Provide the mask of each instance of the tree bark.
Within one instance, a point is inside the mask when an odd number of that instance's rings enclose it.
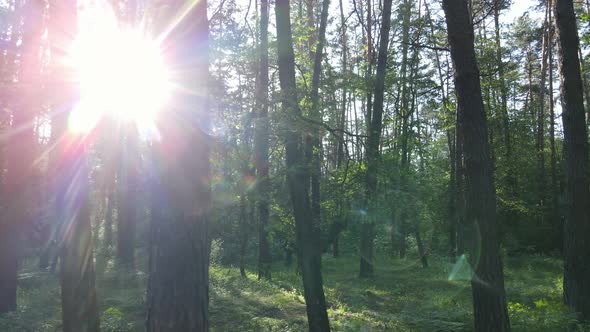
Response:
[[[166,59],[176,70],[172,79],[186,88],[171,97],[176,103],[156,120],[161,139],[153,144],[154,160],[158,165],[152,169],[161,171],[154,176],[152,206],[152,240],[150,246],[150,273],[148,282],[146,332],[175,331],[207,331],[209,326],[208,304],[209,300],[209,260],[210,246],[208,234],[208,224],[210,200],[210,168],[209,159],[210,151],[208,95],[209,79],[209,30],[207,14],[207,1],[199,1],[187,11],[182,1],[174,1],[155,21],[164,31],[171,19],[181,14],[183,18],[168,34],[162,45]]]
[[[560,67],[564,133],[564,166],[566,182],[564,198],[565,202],[564,253],[564,270],[563,293],[564,303],[570,306],[585,319],[590,319],[590,243],[586,240],[590,231],[590,199],[588,153],[588,140],[583,95],[583,85],[578,54],[579,43],[573,0],[556,0],[554,9],[556,25],[558,36],[558,52]]]
[[[473,220],[473,236],[479,240],[479,246],[470,246],[470,262],[474,270],[471,283],[472,287],[475,323],[475,331],[510,331],[510,326],[506,302],[502,265],[499,249],[496,209],[496,199],[486,120],[483,103],[478,67],[474,49],[474,34],[466,0],[442,0],[448,31],[448,37],[455,73],[455,86],[457,97],[460,127],[464,140],[464,146],[467,198],[467,220]]]
[[[293,47],[290,14],[290,0],[277,0],[275,8],[277,31],[277,41],[279,73],[282,101],[282,105],[288,124],[285,128],[285,140],[287,175],[287,180],[291,198],[296,226],[296,234],[298,261],[301,267],[303,276],[304,295],[306,303],[309,331],[329,331],[330,327],[326,307],[321,270],[321,259],[319,241],[319,225],[314,224],[311,214],[308,187],[305,180],[309,178],[306,170],[302,142],[302,136],[297,122],[301,116],[297,95]]]

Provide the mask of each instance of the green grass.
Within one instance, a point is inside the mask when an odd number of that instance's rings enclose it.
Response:
[[[424,269],[413,259],[401,260],[381,259],[377,261],[375,275],[373,279],[358,279],[357,274],[357,259],[353,257],[335,259],[326,257],[323,264],[325,288],[332,328],[336,331],[472,331],[471,291],[465,273],[442,258],[431,258],[431,268]],[[236,267],[211,266],[210,315],[212,331],[306,331],[305,309],[300,278],[293,269],[285,268],[279,261],[274,268],[272,282],[257,281],[253,270],[249,270],[247,279],[241,278]],[[561,262],[557,259],[541,256],[520,256],[506,261],[506,287],[512,326],[515,331],[590,331],[590,326],[576,323],[574,314],[561,304]],[[24,267],[19,278],[19,304],[17,312],[0,316],[0,331],[61,331],[61,321],[59,283],[55,275],[35,271],[33,267]],[[124,281],[109,269],[97,278],[103,332],[116,331],[142,331],[144,327],[144,298],[146,275],[139,271],[133,281]]]

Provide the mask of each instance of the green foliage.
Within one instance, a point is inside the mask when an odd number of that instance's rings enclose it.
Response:
[[[124,314],[116,307],[110,307],[102,313],[100,318],[101,322],[101,331],[112,332],[122,332],[134,330],[133,323],[126,323],[124,318]]]
[[[447,258],[431,257],[431,268],[422,269],[414,252],[410,256],[407,260],[394,260],[381,257],[377,259],[375,278],[369,279],[357,279],[357,258],[351,255],[337,259],[325,257],[323,266],[326,296],[333,331],[472,331],[472,316],[470,282],[464,278],[452,278],[454,264],[447,263]],[[247,269],[247,279],[241,278],[237,268],[215,264],[210,267],[210,309],[211,331],[305,331],[307,325],[301,280],[294,270],[276,263],[273,267],[273,281],[257,281],[254,269]],[[573,312],[561,304],[561,261],[551,257],[536,255],[524,255],[506,259],[506,288],[513,331],[590,331],[590,325],[577,323]],[[57,275],[28,272],[34,269],[27,267],[20,276],[19,305],[17,312],[0,316],[0,331],[48,332],[61,331],[61,316]],[[113,332],[143,331],[145,276],[140,273],[131,281],[110,273],[98,275],[97,284],[101,313],[101,331]]]

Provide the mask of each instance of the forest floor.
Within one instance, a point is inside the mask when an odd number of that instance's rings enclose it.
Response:
[[[325,257],[323,265],[326,296],[333,331],[472,331],[472,318],[470,285],[466,278],[468,271],[465,263],[449,264],[447,258],[431,258],[430,267],[424,270],[415,259],[398,260],[378,259],[374,278],[362,280],[357,277],[357,261],[355,257],[335,258]],[[306,331],[305,307],[300,279],[293,268],[286,268],[278,261],[273,269],[273,281],[257,281],[253,270],[248,271],[248,279],[241,278],[237,267],[212,266],[210,270],[210,318],[212,331]],[[560,260],[544,256],[519,256],[506,259],[506,287],[512,326],[514,331],[590,331],[590,325],[576,324],[574,314],[561,304],[562,264]],[[18,305],[17,312],[0,316],[0,331],[14,332],[29,331],[40,332],[61,331],[60,291],[58,277],[54,274],[35,270],[32,262],[22,268],[19,276]],[[144,331],[144,305],[146,274],[140,271],[130,280],[107,270],[98,274],[97,284],[103,332],[126,331]]]

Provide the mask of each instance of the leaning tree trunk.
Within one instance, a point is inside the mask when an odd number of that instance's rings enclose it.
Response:
[[[208,221],[210,200],[209,127],[208,103],[209,59],[209,31],[207,13],[207,1],[199,1],[187,11],[180,0],[164,8],[163,16],[155,19],[158,24],[166,25],[174,17],[183,17],[168,34],[163,43],[164,55],[168,63],[176,69],[172,79],[185,88],[171,97],[175,103],[156,120],[161,138],[153,147],[155,167],[160,173],[154,174],[154,187],[152,191],[152,237],[150,247],[149,279],[146,304],[147,308],[146,328],[147,332],[172,331],[207,331],[209,324],[208,310],[209,288],[209,260]]]
[[[301,115],[297,97],[294,56],[292,39],[289,0],[277,0],[275,8],[277,30],[279,75],[282,99],[282,106],[289,123],[285,130],[285,140],[287,177],[296,225],[296,234],[298,261],[301,267],[303,276],[304,295],[306,303],[309,331],[329,331],[330,329],[325,300],[321,270],[321,259],[319,239],[319,225],[313,223],[307,182],[308,174],[305,167],[304,150],[298,122]]]
[[[590,233],[590,200],[587,129],[585,122],[585,117],[583,97],[583,88],[580,65],[578,54],[579,43],[573,0],[556,0],[554,9],[558,38],[558,53],[560,65],[561,89],[563,108],[564,142],[564,168],[566,181],[565,194],[564,263],[564,270],[563,293],[564,303],[574,308],[585,319],[590,319],[590,243],[587,238]]]
[[[465,158],[465,167],[467,199],[467,220],[473,221],[471,236],[480,241],[477,246],[472,245],[469,252],[470,262],[474,269],[472,285],[475,325],[476,331],[510,331],[510,326],[506,302],[502,264],[500,256],[496,210],[496,199],[486,121],[480,83],[479,70],[474,49],[474,35],[466,0],[444,0],[443,5],[448,31],[448,37],[455,73],[455,86],[457,97],[459,122],[464,141],[463,150]]]

